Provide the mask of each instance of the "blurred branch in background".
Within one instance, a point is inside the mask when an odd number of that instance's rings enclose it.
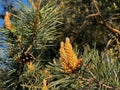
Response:
[[[106,28],[115,34],[115,33],[119,35],[120,37],[120,30],[113,28],[109,25],[107,23],[104,19],[101,12],[100,11],[100,10],[97,4],[99,3],[95,0],[93,0],[93,2],[97,11],[95,14],[91,14],[87,16],[86,15],[86,19],[93,17],[97,17],[101,18],[101,23],[100,24],[104,25]]]
[[[7,62],[3,59],[0,58],[0,65],[2,61],[7,69],[3,69],[3,66],[0,66],[0,89],[9,90],[119,90],[120,88],[120,27],[120,0],[27,0],[30,6],[26,5],[26,3],[20,2],[24,0],[18,0],[15,4],[16,7],[13,7],[6,15],[4,19],[5,27],[1,28],[0,29],[2,33],[0,37],[5,40],[5,42],[1,41],[0,44],[6,43],[7,47],[7,51],[8,58],[6,58]],[[1,57],[4,53],[2,51]],[[3,38],[5,35],[5,39]]]

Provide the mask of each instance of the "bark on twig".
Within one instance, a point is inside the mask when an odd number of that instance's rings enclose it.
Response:
[[[99,16],[101,18],[102,22],[103,25],[110,31],[114,33],[118,33],[116,34],[120,35],[120,30],[114,28],[107,24],[102,16],[99,8],[97,4],[97,1],[95,0],[93,0],[93,2],[97,11],[97,13],[96,14],[92,14],[85,17],[88,18],[96,16]]]

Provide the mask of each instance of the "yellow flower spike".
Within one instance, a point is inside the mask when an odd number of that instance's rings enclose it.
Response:
[[[78,62],[77,57],[74,52],[72,48],[72,46],[70,42],[70,40],[67,36],[65,44],[65,51],[67,55],[67,59],[69,63],[69,67],[73,70],[75,70],[77,66]]]
[[[45,76],[48,78],[52,78],[52,76],[49,72],[48,70],[44,70]]]
[[[34,69],[34,65],[33,62],[28,62],[27,65],[29,71],[34,71],[35,67]]]
[[[65,60],[67,60],[67,56],[65,50],[64,50],[64,42],[61,42],[61,44],[60,44],[60,57],[65,59]],[[67,62],[67,61],[66,62]]]
[[[68,65],[69,63],[68,62],[66,53],[64,49],[64,42],[61,42],[60,48],[59,52],[60,50],[60,56],[61,64],[65,71],[69,71],[68,72],[72,70],[70,70]]]
[[[76,69],[77,71],[78,66],[81,65],[81,64],[83,60],[82,58],[78,60],[77,57],[72,48],[72,46],[70,42],[70,40],[67,36],[65,43],[63,42],[61,42],[60,47],[60,51],[59,49],[60,55],[60,61],[62,66],[64,70],[65,71],[71,73],[75,71]]]
[[[42,90],[48,90],[47,83],[45,79],[43,81]]]
[[[71,73],[72,71],[69,67],[69,66],[62,57],[61,59],[60,57],[61,64],[65,71]]]
[[[4,19],[5,27],[10,30],[12,30],[13,29],[12,24],[10,20],[11,14],[8,12],[7,11]]]

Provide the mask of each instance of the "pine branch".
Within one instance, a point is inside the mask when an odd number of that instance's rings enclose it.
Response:
[[[95,14],[93,14],[86,16],[86,20],[88,18],[97,16],[100,17],[103,23],[100,23],[103,25],[110,31],[114,33],[116,33],[120,35],[120,30],[113,28],[107,24],[103,18],[99,8],[97,4],[97,1],[95,0],[93,0],[93,2],[95,6],[96,10],[97,8],[97,13]]]
[[[104,89],[102,90],[107,89],[113,90],[114,89],[119,90],[119,75],[118,77],[119,68],[118,68],[120,64],[117,62],[120,62],[114,59],[116,58],[112,58],[115,60],[113,62],[109,61],[110,62],[106,62],[96,50],[91,50],[83,54],[83,63],[76,72],[70,73],[69,72],[67,73],[63,70],[61,70],[65,68],[61,68],[60,62],[57,59],[57,63],[50,64],[47,68],[52,75],[53,81],[50,81],[48,85],[50,88],[55,87],[59,89],[59,90],[65,88],[63,89],[68,89],[64,86],[68,85],[70,89],[71,88],[76,90],[81,89],[81,90],[86,89]],[[109,59],[111,59],[110,56],[112,55],[108,55]],[[116,77],[117,79],[117,80],[115,79]],[[117,63],[117,67],[116,65]],[[75,88],[74,86],[75,84]],[[114,70],[116,71],[113,71]],[[78,89],[75,89],[76,88]]]

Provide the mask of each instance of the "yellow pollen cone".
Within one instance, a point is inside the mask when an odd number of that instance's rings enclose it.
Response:
[[[61,59],[60,57],[61,64],[65,71],[71,73],[72,71],[69,67],[69,66],[62,57]]]
[[[33,62],[28,62],[27,65],[29,71],[34,71],[34,66]]]
[[[77,65],[78,62],[77,57],[74,52],[72,48],[72,46],[70,42],[70,39],[68,38],[66,38],[65,47],[65,53],[66,51],[68,61],[71,69],[75,69]]]
[[[64,70],[65,71],[71,73],[76,70],[77,70],[78,66],[82,63],[83,59],[82,58],[78,60],[77,57],[72,48],[72,46],[70,42],[70,40],[67,36],[65,43],[63,42],[61,42],[60,47],[60,51],[59,49],[60,55],[60,61],[62,66]]]
[[[13,29],[12,24],[10,20],[11,14],[8,12],[7,11],[4,19],[5,27],[10,30],[12,30]]]
[[[45,79],[43,81],[42,90],[48,90],[47,83]]]

